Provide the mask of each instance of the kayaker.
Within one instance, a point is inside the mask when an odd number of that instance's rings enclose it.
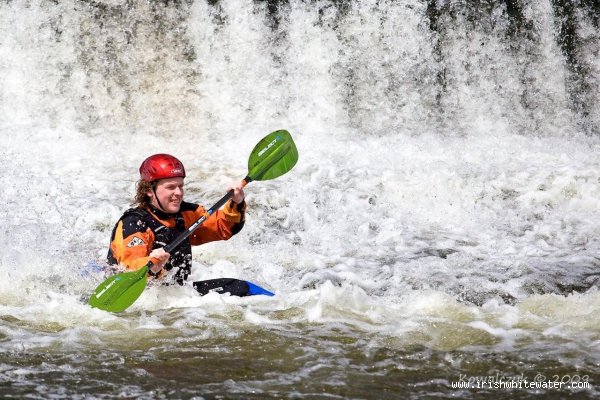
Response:
[[[244,225],[246,204],[242,184],[228,188],[234,191],[232,198],[222,208],[211,215],[190,237],[185,240],[170,253],[166,253],[163,248],[207,212],[202,206],[184,201],[184,179],[186,175],[184,165],[175,157],[168,154],[155,154],[144,160],[139,169],[140,177],[136,188],[135,203],[136,207],[128,210],[121,217],[112,231],[110,246],[107,257],[109,265],[119,265],[128,270],[136,270],[146,265],[151,258],[154,265],[148,271],[150,278],[163,280],[166,275],[170,277],[169,281],[183,285],[191,272],[192,260],[192,246],[219,240],[227,240],[240,231]],[[218,292],[228,292],[234,295],[243,296],[248,290],[247,285],[238,285],[234,279],[219,282]],[[222,288],[229,283],[238,286],[229,288]],[[194,285],[196,289],[203,294],[201,288]]]

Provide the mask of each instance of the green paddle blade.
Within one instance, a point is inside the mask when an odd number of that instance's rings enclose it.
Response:
[[[145,266],[138,271],[121,273],[111,276],[99,285],[89,300],[89,304],[93,307],[112,312],[119,312],[123,311],[136,301],[146,287],[146,275],[149,267]]]
[[[286,173],[293,168],[298,159],[298,152],[294,142],[289,132],[285,130],[278,130],[268,135],[257,144],[250,155],[248,163],[248,177],[255,181],[262,181],[276,178]]]

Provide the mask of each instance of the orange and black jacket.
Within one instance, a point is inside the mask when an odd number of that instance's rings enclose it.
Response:
[[[165,213],[151,206],[147,209],[139,207],[127,210],[118,222],[113,230],[107,260],[110,265],[120,265],[130,270],[136,270],[147,264],[152,250],[164,247],[168,244],[205,214],[206,210],[200,205],[186,202],[182,202],[179,213],[171,214]],[[219,240],[227,240],[240,231],[244,224],[246,202],[237,204],[230,200],[223,208],[215,212],[186,239],[170,253],[170,258],[164,269],[168,271],[176,267],[174,278],[180,285],[186,280],[191,270],[192,258],[191,246]]]

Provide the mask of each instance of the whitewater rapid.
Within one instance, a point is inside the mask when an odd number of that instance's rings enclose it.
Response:
[[[388,390],[395,393],[420,379],[425,395],[449,389],[456,370],[519,372],[523,362],[533,366],[528,371],[550,371],[598,377],[600,293],[597,288],[600,241],[600,140],[597,134],[598,32],[580,8],[578,60],[586,66],[585,110],[573,105],[573,74],[557,41],[552,2],[522,2],[522,17],[531,24],[530,34],[514,37],[506,9],[498,6],[479,25],[444,2],[433,25],[431,2],[352,2],[346,7],[327,2],[287,1],[272,14],[266,4],[232,1],[183,3],[40,2],[0,4],[0,169],[1,206],[0,317],[1,380],[26,389],[2,392],[22,395],[39,383],[46,393],[78,393],[75,376],[93,377],[91,396],[121,387],[120,394],[153,397],[145,383],[109,383],[102,368],[116,368],[128,376],[160,377],[170,389],[169,355],[202,354],[213,364],[235,353],[249,364],[263,356],[271,375],[245,380],[243,370],[220,369],[196,387],[197,393],[299,393],[299,397],[321,389],[346,397],[369,398],[368,386],[351,385],[377,377],[377,396],[387,393],[383,381],[399,382]],[[231,240],[195,248],[192,280],[228,277],[250,280],[276,293],[276,297],[197,296],[192,288],[149,287],[126,314],[115,315],[90,308],[86,300],[104,276],[91,266],[104,263],[111,229],[132,200],[139,163],[152,152],[175,154],[187,166],[186,199],[209,206],[223,195],[228,185],[246,176],[248,155],[257,141],[273,130],[289,129],[299,149],[299,162],[291,172],[274,181],[251,183],[246,189],[248,205],[246,227]],[[478,370],[476,359],[499,354]],[[192,365],[207,374],[201,357]],[[419,379],[405,372],[423,368]],[[42,384],[44,374],[60,377]],[[23,367],[10,360],[22,356]],[[580,394],[594,396],[595,388]]]

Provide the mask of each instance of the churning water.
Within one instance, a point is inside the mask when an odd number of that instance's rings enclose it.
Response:
[[[366,399],[450,397],[471,398],[596,397],[600,390],[600,156],[600,7],[593,0],[333,1],[5,1],[0,2],[0,224],[0,396],[7,398],[184,398],[337,398]],[[117,315],[90,308],[86,300],[104,276],[90,267],[104,259],[112,226],[131,202],[139,163],[149,154],[168,151],[182,160],[188,171],[186,199],[209,206],[224,194],[227,185],[244,177],[248,155],[259,138],[279,128],[291,131],[301,156],[292,172],[274,181],[253,183],[247,187],[247,226],[233,239],[195,249],[193,279],[231,277],[251,280],[277,293],[276,297],[197,296],[191,287],[149,287],[129,310]]]

